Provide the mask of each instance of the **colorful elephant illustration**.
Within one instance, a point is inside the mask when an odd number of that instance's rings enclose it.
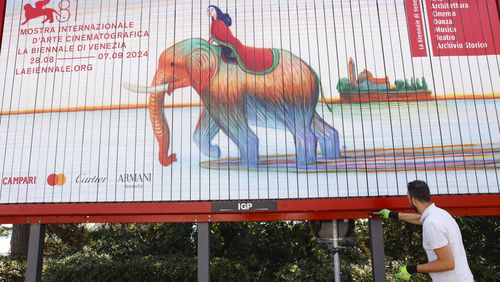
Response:
[[[219,158],[221,153],[219,146],[212,144],[212,139],[221,130],[238,146],[241,165],[254,166],[258,163],[258,138],[249,125],[264,126],[275,125],[292,133],[294,137],[296,152],[296,160],[298,164],[314,163],[317,159],[317,142],[319,141],[322,156],[328,159],[338,158],[340,154],[338,132],[321,118],[316,111],[321,85],[318,77],[312,68],[298,57],[285,50],[276,50],[280,60],[272,72],[264,74],[254,74],[246,72],[236,64],[224,62],[221,58],[221,48],[202,39],[187,39],[168,48],[161,54],[152,86],[141,86],[125,82],[124,87],[137,93],[149,93],[149,111],[153,129],[160,146],[159,159],[162,165],[166,166],[175,161],[175,154],[168,155],[170,139],[169,128],[163,115],[163,104],[165,92],[169,95],[178,88],[193,87],[200,96],[203,104],[200,117],[193,136],[195,142],[204,154],[214,158]]]

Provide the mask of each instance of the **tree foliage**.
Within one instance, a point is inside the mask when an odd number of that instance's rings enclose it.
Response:
[[[196,224],[178,224],[100,224],[92,226],[84,225],[50,225],[47,229],[43,281],[195,281],[197,274],[196,245],[197,241]],[[210,269],[212,281],[333,281],[332,253],[317,245],[318,225],[307,221],[284,221],[280,222],[231,223],[211,223],[211,262]],[[499,245],[500,217],[457,218],[461,229],[470,267],[477,281],[499,281],[500,251]],[[398,221],[385,220],[384,227],[386,265],[388,281],[394,281],[394,274],[398,266],[426,262],[427,258],[421,244],[422,238],[421,227]],[[342,281],[371,281],[371,262],[367,220],[357,220],[355,232],[355,246],[341,251],[340,255],[341,261]],[[5,257],[0,259],[0,281],[24,281],[25,261]],[[411,281],[429,281],[429,276],[420,274],[413,277]]]
[[[2,237],[7,236],[9,232],[10,232],[12,228],[2,225],[0,225],[0,237]]]
[[[330,281],[334,278],[331,267],[323,267],[331,264],[331,259],[326,251],[320,248],[316,241],[317,226],[308,222],[283,221],[272,223],[267,222],[255,223],[219,223],[213,224],[211,242],[213,242],[211,253],[213,257],[223,258],[243,266],[252,276],[250,280],[242,281]]]
[[[500,281],[500,217],[464,217],[456,219],[461,229],[462,236],[468,259],[469,266],[474,275],[476,281]]]
[[[339,92],[340,93],[351,93],[353,90],[348,78],[340,78],[338,82],[336,88]]]
[[[22,259],[17,258],[5,257],[0,256],[0,281],[4,282],[20,282],[25,281],[26,261]]]

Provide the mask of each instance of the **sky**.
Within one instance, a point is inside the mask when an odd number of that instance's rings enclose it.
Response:
[[[8,236],[4,237],[0,237],[0,256],[4,256],[9,254],[8,253],[10,249],[10,233]],[[7,226],[9,227],[13,225],[1,225],[3,226]]]

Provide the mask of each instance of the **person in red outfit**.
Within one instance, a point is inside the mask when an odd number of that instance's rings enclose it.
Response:
[[[210,5],[207,10],[208,15],[211,19],[210,38],[209,42],[211,43],[214,41],[213,36],[222,41],[228,42],[228,38],[232,39],[233,43],[235,43],[236,39],[229,28],[232,24],[232,20],[228,13],[222,13],[221,9],[214,5]],[[235,60],[234,56],[230,48],[225,46],[221,46],[222,52],[222,57],[224,61],[231,61]]]
[[[231,17],[227,13],[223,13],[218,6],[210,5],[207,10],[208,15],[211,19],[210,36],[210,43],[214,42],[214,41],[220,45],[222,49],[222,59],[227,62],[239,63],[243,70],[258,73],[262,73],[272,68],[275,63],[271,49],[263,48],[258,48],[243,45],[233,34],[229,28],[232,23]]]

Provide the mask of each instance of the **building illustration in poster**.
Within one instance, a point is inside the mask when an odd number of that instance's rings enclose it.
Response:
[[[428,88],[428,85],[424,77],[420,78],[414,78],[402,80],[395,80],[393,85],[388,77],[380,78],[374,78],[372,73],[369,70],[365,69],[358,74],[354,61],[350,57],[348,66],[349,74],[348,78],[341,78],[336,86],[340,94],[341,102],[345,103],[354,102],[403,102],[420,101],[433,100],[432,93]]]
[[[215,3],[208,1],[116,1],[51,0],[17,2],[7,1],[1,48],[0,142],[1,170],[0,203],[117,202],[296,199],[311,198],[368,197],[406,194],[406,181],[417,178],[427,180],[438,194],[499,193],[500,138],[499,119],[500,78],[498,60],[500,24],[495,0],[462,2],[438,1],[311,1],[301,0],[256,2],[238,1]]]

